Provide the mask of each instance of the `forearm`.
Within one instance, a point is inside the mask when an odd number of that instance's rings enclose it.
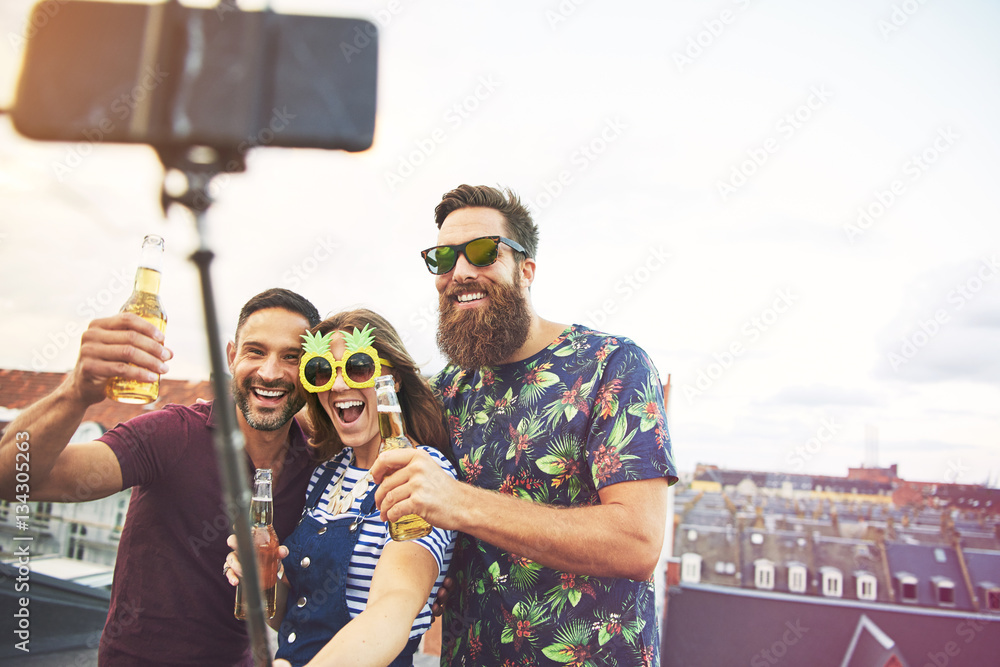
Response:
[[[564,508],[533,502],[461,483],[462,488],[454,504],[458,511],[455,529],[547,567],[582,575],[616,577],[645,580],[653,573],[662,547],[665,505],[654,497],[649,507],[636,508],[614,502],[590,506]]]
[[[53,393],[21,412],[8,426],[0,443],[0,498],[13,501],[16,474],[15,459],[19,450],[18,443],[30,442],[28,449],[32,486],[39,487],[48,476],[56,462],[82,421],[88,404],[74,394],[69,376]]]
[[[388,595],[376,602],[370,602],[365,610],[347,624],[307,663],[307,667],[366,666],[376,667],[389,664],[405,647],[415,615],[411,610],[406,595]]]

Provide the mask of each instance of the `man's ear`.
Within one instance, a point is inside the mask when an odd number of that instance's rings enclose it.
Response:
[[[235,360],[236,352],[236,344],[232,341],[228,341],[226,351],[229,370],[231,375],[234,375],[233,369],[233,365]]]
[[[530,288],[535,276],[536,262],[530,257],[522,261],[519,268],[520,280],[520,287],[525,288]]]

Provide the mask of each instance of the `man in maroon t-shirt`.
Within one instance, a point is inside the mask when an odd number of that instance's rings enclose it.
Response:
[[[84,501],[105,497],[128,487],[133,491],[118,551],[109,612],[99,648],[100,665],[225,665],[252,664],[245,625],[233,617],[233,591],[222,574],[232,519],[223,501],[213,443],[213,403],[169,407],[131,419],[91,442],[67,444],[89,406],[103,400],[106,381],[116,375],[146,382],[165,371],[172,354],[163,344],[163,335],[155,327],[132,314],[122,314],[94,321],[83,335],[78,363],[54,392],[22,412],[9,426],[0,444],[0,496],[14,500],[17,433],[30,433],[31,500]],[[305,403],[297,385],[300,334],[321,320],[315,306],[299,295],[284,289],[271,289],[251,298],[241,311],[234,341],[226,347],[238,424],[244,438],[248,469],[271,468],[274,476],[274,526],[281,542],[291,533],[300,516],[313,463],[303,433],[293,417]]]

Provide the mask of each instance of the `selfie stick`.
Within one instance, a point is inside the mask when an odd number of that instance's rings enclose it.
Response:
[[[224,171],[234,172],[245,170],[242,152],[211,147],[172,144],[168,146],[153,146],[166,170],[175,169],[184,174],[186,188],[177,193],[168,192],[165,182],[161,195],[161,204],[165,216],[171,204],[180,204],[193,215],[198,238],[198,248],[190,257],[199,271],[214,397],[212,415],[216,422],[214,441],[221,480],[224,506],[230,510],[237,541],[237,552],[243,571],[240,585],[244,587],[247,607],[246,617],[254,664],[259,667],[271,667],[271,654],[268,642],[256,552],[253,543],[249,512],[250,492],[247,482],[248,474],[243,457],[244,445],[242,434],[236,425],[233,399],[226,381],[228,369],[222,354],[223,344],[219,331],[218,318],[211,278],[210,267],[214,254],[207,245],[205,232],[207,211],[212,202],[207,188],[213,177]],[[165,33],[164,10],[169,11],[177,6],[176,1],[152,10],[144,42],[148,44]],[[188,97],[192,80],[183,73],[180,78],[179,88],[174,100],[177,107]],[[156,49],[147,48],[144,53],[145,65],[155,65]],[[145,116],[137,113],[133,121]],[[171,114],[175,120],[183,114]]]
[[[208,193],[208,185],[213,177],[223,171],[242,171],[245,166],[241,154],[224,155],[219,150],[205,147],[189,148],[181,150],[158,147],[157,152],[166,169],[178,169],[187,179],[188,190],[180,194],[170,194],[164,189],[161,202],[165,213],[170,204],[178,204],[189,210],[194,217],[199,241],[198,248],[190,257],[199,272],[212,376],[212,387],[215,398],[212,414],[216,422],[214,438],[220,473],[225,507],[231,508],[237,542],[237,551],[243,571],[241,583],[246,592],[248,629],[255,665],[269,667],[271,662],[262,602],[262,594],[249,516],[250,495],[244,458],[240,454],[244,448],[243,437],[235,422],[235,410],[230,389],[226,381],[228,369],[222,354],[223,342],[220,335],[210,269],[214,254],[206,244],[205,221],[211,199]]]

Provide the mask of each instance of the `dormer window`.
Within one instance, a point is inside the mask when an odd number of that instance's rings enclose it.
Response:
[[[699,584],[701,580],[702,556],[696,553],[688,552],[681,555],[681,582]]]
[[[822,592],[824,596],[831,597],[842,597],[843,593],[842,574],[840,570],[829,566],[825,566],[820,569],[822,581]]]
[[[942,607],[956,607],[955,589],[955,585],[953,581],[945,577],[939,576],[932,577],[932,585],[935,592],[935,597],[938,605]]]
[[[856,575],[856,595],[859,600],[874,601],[877,599],[877,579],[873,574],[866,572],[858,572]]]
[[[797,593],[805,593],[807,588],[808,574],[806,566],[800,563],[790,563],[788,567],[788,587],[790,592]]]
[[[755,584],[756,588],[766,590],[773,590],[775,585],[774,572],[774,563],[767,559],[759,559],[754,562],[755,574]]]
[[[1000,586],[991,582],[983,582],[978,585],[979,597],[982,602],[983,610],[989,612],[1000,612]]]
[[[907,573],[897,573],[894,577],[899,595],[899,602],[905,604],[916,604],[918,601],[918,580],[914,575]]]

